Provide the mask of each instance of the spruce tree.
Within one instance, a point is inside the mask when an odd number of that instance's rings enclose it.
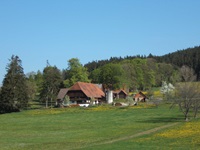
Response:
[[[3,84],[1,89],[0,98],[0,113],[5,113],[17,111],[26,107],[27,107],[28,101],[28,95],[26,85],[26,80],[25,75],[23,71],[22,62],[19,58],[20,57],[16,56],[13,55],[9,61],[11,62],[6,66],[7,73],[3,81]]]

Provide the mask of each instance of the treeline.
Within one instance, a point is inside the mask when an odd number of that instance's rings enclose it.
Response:
[[[171,64],[178,67],[181,67],[185,65],[193,69],[194,69],[195,72],[197,76],[197,80],[200,80],[200,46],[197,46],[193,48],[189,48],[182,50],[178,50],[175,52],[167,54],[163,56],[155,56],[151,54],[150,54],[147,56],[143,55],[129,56],[123,57],[125,58],[119,57],[111,57],[110,59],[94,61],[90,62],[86,64],[85,65],[89,72],[93,71],[93,70],[102,66],[109,63],[119,63],[125,60],[130,60],[138,58],[140,59],[144,59],[151,58],[155,59],[157,63],[164,63]]]
[[[0,89],[0,113],[4,113],[16,111],[29,107],[30,102],[35,99],[37,99],[42,103],[46,103],[46,107],[49,107],[49,103],[55,102],[56,97],[60,88],[68,88],[79,81],[84,82],[89,82],[101,84],[108,89],[118,89],[122,88],[130,91],[139,90],[149,90],[153,87],[160,87],[163,81],[174,84],[175,83],[182,80],[180,68],[184,65],[194,68],[195,71],[199,78],[200,47],[196,47],[194,48],[180,51],[159,57],[151,55],[147,56],[128,56],[123,58],[121,57],[112,57],[108,60],[94,61],[83,66],[80,62],[78,58],[71,58],[66,65],[66,69],[61,70],[55,66],[51,66],[48,62],[43,71],[31,72],[25,75],[21,63],[22,62],[18,56],[12,56],[6,68],[7,72],[3,81],[3,85]]]
[[[84,65],[87,69],[89,72],[93,71],[93,70],[102,66],[109,63],[120,63],[122,61],[127,60],[131,60],[137,58],[144,59],[153,57],[152,53],[151,55],[150,53],[148,57],[144,55],[129,56],[123,57],[125,58],[121,57],[111,57],[110,59],[100,60],[89,62],[88,63]]]
[[[157,63],[154,59],[150,58],[144,59],[138,58],[134,58],[136,59],[125,60],[118,62],[116,62],[108,63],[100,67],[95,69],[89,73],[89,78],[95,83],[103,83],[105,84],[110,83],[111,85],[115,85],[116,88],[126,88],[132,90],[145,90],[149,89],[154,86],[159,86],[161,85],[163,80],[166,81],[174,83],[178,80],[178,69],[173,66],[169,64],[163,63]],[[116,83],[120,83],[121,81],[121,85],[120,85]]]

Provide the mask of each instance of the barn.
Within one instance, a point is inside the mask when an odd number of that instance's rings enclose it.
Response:
[[[71,87],[70,87],[67,93],[68,97],[69,95],[70,101],[73,104],[85,105],[86,104],[90,105],[91,101],[96,104],[97,104],[103,100],[105,99],[105,93],[95,84],[82,82],[78,82]]]

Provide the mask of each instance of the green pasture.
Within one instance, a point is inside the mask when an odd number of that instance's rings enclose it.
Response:
[[[186,137],[182,139],[177,139],[180,144],[173,144],[174,139],[157,136],[156,135],[170,129],[178,128],[185,124],[183,116],[177,109],[169,109],[169,106],[163,105],[158,107],[142,105],[143,106],[127,107],[123,108],[119,107],[103,106],[88,108],[73,108],[45,109],[29,110],[18,113],[13,113],[0,115],[0,150],[32,150],[30,149],[39,150],[37,149],[45,150],[57,150],[62,149],[66,150],[81,149],[97,150],[99,149],[103,150],[122,149],[190,149],[200,148],[200,145],[188,142]],[[173,126],[154,131],[152,129],[158,128],[164,126],[169,125],[172,124]],[[141,133],[147,132],[147,133],[139,135]],[[133,136],[138,134],[138,136]]]

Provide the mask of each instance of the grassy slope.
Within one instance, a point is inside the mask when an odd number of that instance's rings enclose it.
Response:
[[[47,149],[51,150],[58,149],[109,149],[122,149],[145,148],[159,149],[168,148],[169,144],[172,139],[160,136],[154,136],[154,134],[146,135],[136,138],[124,140],[108,144],[100,144],[114,139],[115,139],[133,135],[147,130],[175,122],[179,122],[179,125],[184,124],[182,114],[177,111],[177,109],[169,110],[169,107],[164,106],[157,108],[135,108],[121,109],[123,108],[110,109],[107,107],[101,107],[90,109],[79,108],[63,109],[34,110],[21,112],[22,113],[15,113],[0,115],[1,126],[0,127],[0,148],[3,149]],[[151,139],[151,137],[156,141],[146,140],[147,138]],[[179,149],[181,145],[176,145],[175,148]],[[99,145],[95,144],[99,143]]]

